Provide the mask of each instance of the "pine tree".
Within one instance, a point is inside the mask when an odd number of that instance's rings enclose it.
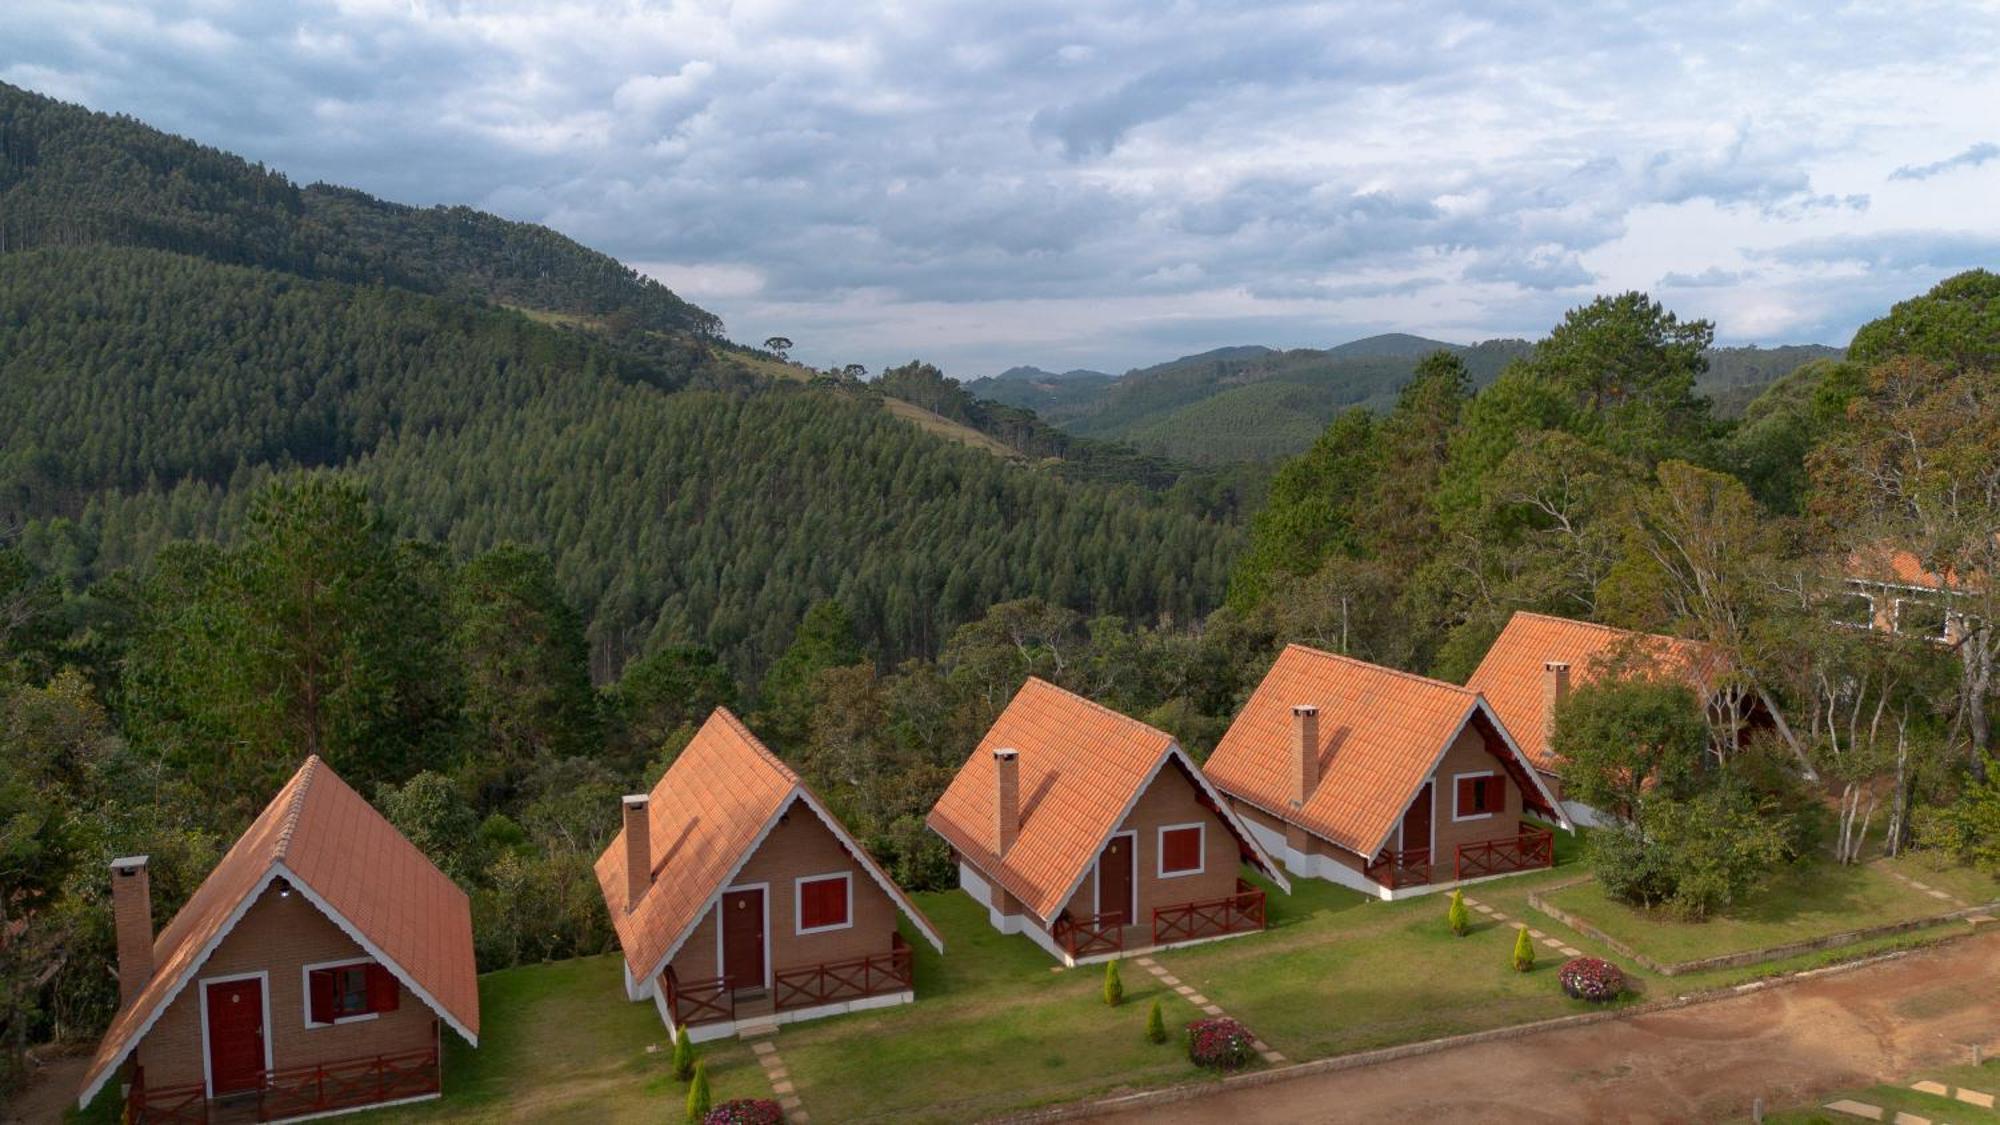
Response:
[[[1461,937],[1466,935],[1470,928],[1470,919],[1461,890],[1453,890],[1450,900],[1447,915],[1447,922],[1453,934]]]
[[[1118,1006],[1122,1003],[1124,992],[1118,968],[1118,961],[1114,959],[1106,963],[1106,969],[1102,992],[1104,1003],[1109,1006]]]
[[[1526,926],[1517,927],[1517,936],[1512,955],[1512,963],[1515,971],[1524,973],[1531,970],[1535,963],[1535,949]]]
[[[1164,1023],[1161,1001],[1156,998],[1151,1003],[1148,1015],[1145,1034],[1148,1041],[1154,1044],[1164,1044],[1167,1040],[1167,1034]]]
[[[685,1024],[677,1030],[674,1042],[672,1058],[673,1073],[677,1080],[685,1082],[693,1079],[697,1065],[697,1057]]]
[[[696,1064],[686,1103],[686,1120],[689,1125],[700,1125],[707,1116],[711,1107],[711,1095],[705,1060]]]

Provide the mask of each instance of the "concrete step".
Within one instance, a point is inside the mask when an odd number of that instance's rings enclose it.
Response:
[[[763,1018],[739,1019],[736,1024],[738,1037],[745,1040],[765,1037],[777,1034],[781,1026],[774,1014]]]

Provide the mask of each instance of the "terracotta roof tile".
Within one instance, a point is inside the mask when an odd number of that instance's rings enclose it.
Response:
[[[1544,679],[1546,662],[1557,661],[1569,664],[1572,686],[1590,682],[1603,673],[1605,662],[1630,654],[1650,663],[1653,673],[1685,680],[1700,696],[1710,693],[1724,670],[1722,659],[1708,646],[1699,642],[1653,634],[1643,634],[1592,623],[1522,611],[1514,614],[1468,681],[1468,688],[1482,693],[1522,750],[1539,769],[1552,770],[1555,764],[1546,721]]]
[[[796,800],[805,800],[933,945],[943,948],[934,926],[845,829],[803,781],[726,709],[717,708],[651,791],[648,802],[650,844],[653,854],[653,878],[634,910],[626,911],[625,835],[622,828],[596,862],[595,871],[624,956],[635,980],[648,980],[694,928],[727,881],[743,866],[775,821]]]
[[[88,1097],[193,976],[211,950],[274,872],[284,872],[307,897],[338,915],[359,939],[377,948],[395,971],[467,1039],[477,1042],[479,1003],[468,897],[317,756],[309,758],[237,841],[155,940],[153,977],[131,1006],[117,1013],[85,1075]]]
[[[1313,833],[1361,855],[1373,856],[1478,702],[1476,693],[1459,686],[1295,644],[1286,647],[1203,766],[1220,789],[1300,825]],[[1319,780],[1303,809],[1291,809],[1292,708],[1301,704],[1319,707]]]
[[[1846,577],[1863,581],[1939,590],[1950,588],[1956,590],[1976,589],[1983,585],[1983,577],[1977,570],[1961,575],[1947,568],[1943,571],[1934,571],[1914,552],[1884,544],[1876,544],[1853,551],[1845,562]],[[1996,543],[2000,545],[2000,536],[1996,536]]]
[[[953,778],[926,823],[977,868],[998,883],[1040,919],[1053,919],[1147,782],[1177,749],[1171,735],[1037,678],[1029,678]],[[992,753],[1002,748],[1018,751],[1020,813],[1016,840],[1003,859],[997,855],[995,811],[997,772]],[[1239,826],[1233,826],[1258,857],[1263,853]]]

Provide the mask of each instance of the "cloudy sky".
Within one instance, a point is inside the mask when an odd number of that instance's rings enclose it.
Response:
[[[2000,5],[1448,3],[868,3],[333,0],[6,0],[0,19],[0,79],[180,132],[278,167],[302,182],[325,178],[408,203],[463,202],[551,226],[634,265],[724,317],[735,339],[790,335],[808,362],[882,365],[921,355],[969,378],[1017,363],[1116,370],[1229,343],[1320,346],[1383,330],[1462,340],[1539,333],[1592,293],[1643,287],[1683,314],[1713,318],[1725,342],[1844,342],[1857,324],[1954,271],[2000,259]]]

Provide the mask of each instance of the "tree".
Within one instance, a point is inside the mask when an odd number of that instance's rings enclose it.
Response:
[[[1464,901],[1462,890],[1454,889],[1449,900],[1447,912],[1447,926],[1455,936],[1463,937],[1470,931],[1470,916]]]
[[[705,1059],[696,1063],[691,1084],[686,1101],[686,1121],[691,1125],[700,1125],[706,1118],[711,1107],[711,1094]]]
[[[794,634],[792,644],[771,668],[761,687],[760,718],[781,745],[797,746],[803,742],[810,724],[814,680],[825,670],[859,663],[861,655],[850,613],[840,602],[830,600],[817,603],[806,612]]]
[[[1107,960],[1102,989],[1102,1000],[1108,1006],[1119,1006],[1123,1001],[1124,993],[1117,960]]]
[[[606,709],[614,720],[612,742],[618,747],[620,764],[645,760],[683,729],[692,731],[718,707],[734,707],[737,701],[735,680],[713,651],[698,645],[678,644],[663,647],[629,663],[615,686],[606,692]]]
[[[1167,1043],[1168,1037],[1164,1022],[1161,1000],[1154,998],[1149,1007],[1145,1031],[1147,1041],[1156,1045]]]
[[[1587,435],[1617,452],[1651,461],[1674,452],[1695,449],[1713,435],[1709,401],[1695,393],[1695,381],[1708,367],[1702,352],[1713,342],[1713,325],[1705,319],[1683,322],[1645,294],[1635,291],[1597,299],[1571,311],[1539,345],[1525,365],[1538,377],[1561,389],[1570,399]]]
[[[1358,523],[1364,498],[1373,490],[1377,469],[1376,424],[1369,414],[1356,408],[1339,416],[1304,455],[1286,463],[1273,478],[1264,508],[1252,519],[1250,543],[1230,580],[1229,604],[1241,610],[1260,604],[1280,577],[1312,574],[1332,554],[1360,555],[1366,536]]]
[[[777,356],[780,360],[789,361],[789,352],[795,345],[791,339],[781,336],[772,336],[765,339],[763,343],[763,348]]]
[[[672,1055],[672,1069],[676,1079],[684,1082],[692,1079],[696,1068],[697,1058],[686,1024],[682,1024],[676,1030]]]
[[[1536,958],[1535,946],[1525,925],[1518,925],[1516,938],[1511,957],[1511,964],[1515,971],[1525,973],[1533,969]]]
[[[484,869],[478,814],[449,777],[427,769],[400,786],[382,785],[376,802],[392,825],[453,879],[465,886]]]
[[[1662,797],[1648,800],[1637,824],[1623,824],[1598,831],[1589,840],[1593,872],[1610,897],[1642,907],[1665,906],[1684,919],[1699,921],[1726,909],[1791,855],[1788,845],[1791,824],[1771,803],[1734,784],[1722,784],[1684,800]]]
[[[1565,795],[1615,816],[1628,824],[1636,821],[1645,802],[1655,798],[1680,799],[1697,789],[1709,736],[1700,705],[1684,683],[1638,679],[1601,679],[1576,687],[1557,708],[1551,745],[1563,768]]]

